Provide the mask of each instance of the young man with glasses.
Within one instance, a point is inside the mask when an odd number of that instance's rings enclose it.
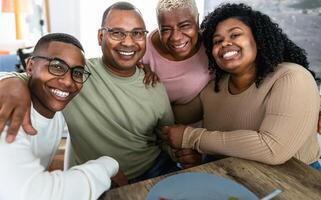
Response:
[[[34,127],[38,130],[38,134],[34,136],[30,136],[25,133],[21,127],[16,139],[12,144],[6,143],[7,128],[2,132],[0,142],[0,199],[8,199],[12,200],[19,199],[81,199],[85,200],[92,199],[96,199],[106,190],[110,187],[110,177],[116,174],[118,170],[118,163],[110,157],[103,156],[95,160],[90,161],[82,165],[76,166],[66,171],[56,171],[50,172],[46,171],[54,156],[58,148],[61,138],[65,123],[64,117],[60,111],[78,94],[82,87],[84,82],[89,78],[90,72],[86,70],[82,46],[76,38],[66,34],[57,33],[46,35],[39,40],[34,49],[33,55],[27,62],[26,71],[28,75],[28,86],[32,102],[31,109],[31,120]]]
[[[144,72],[135,65],[144,56],[146,45],[146,31],[144,22],[140,13],[134,6],[126,2],[118,2],[109,7],[104,13],[101,27],[98,31],[98,40],[103,53],[102,57],[87,60],[87,65],[92,74],[77,97],[68,105],[64,111],[70,134],[73,154],[73,164],[80,164],[103,155],[111,156],[119,162],[121,171],[113,180],[119,185],[137,181],[157,176],[177,169],[175,164],[168,155],[172,153],[171,149],[159,139],[157,133],[160,128],[174,123],[173,115],[165,89],[162,84],[147,88],[143,83]],[[182,151],[176,155],[179,161],[195,163],[195,154],[186,156],[186,152]],[[0,87],[10,87],[9,80]],[[0,104],[4,105],[7,101],[3,100]],[[11,100],[10,108],[15,106]],[[9,95],[0,94],[9,98]],[[23,90],[22,85],[18,90]],[[12,95],[10,99],[16,99]]]

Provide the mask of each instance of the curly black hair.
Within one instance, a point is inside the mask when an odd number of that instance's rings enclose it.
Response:
[[[228,73],[218,67],[217,63],[216,63],[212,54],[213,42],[213,35],[218,24],[219,23],[229,18],[235,18],[241,21],[250,28],[256,43],[257,47],[256,68],[257,66],[255,83],[258,88],[263,79],[270,73],[273,72],[277,65],[283,62],[290,62],[299,64],[311,72],[316,81],[319,81],[314,72],[309,69],[309,63],[307,59],[305,50],[299,47],[292,41],[288,37],[276,23],[272,22],[270,17],[258,11],[253,10],[252,8],[244,4],[229,4],[229,3],[220,6],[206,16],[201,24],[201,30],[204,44],[209,61],[209,69],[215,73],[214,82],[215,80],[215,92],[219,92],[219,82],[223,76]]]

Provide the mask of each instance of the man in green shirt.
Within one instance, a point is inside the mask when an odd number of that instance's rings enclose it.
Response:
[[[171,160],[168,154],[174,157],[168,145],[162,143],[157,134],[157,130],[164,126],[173,124],[174,120],[169,101],[164,87],[160,82],[154,87],[146,88],[143,82],[144,76],[142,69],[136,67],[136,63],[141,59],[145,52],[146,44],[146,31],[144,22],[140,13],[133,5],[125,2],[118,2],[109,7],[104,13],[101,27],[98,32],[98,40],[103,53],[103,57],[88,59],[87,65],[92,75],[76,98],[70,102],[64,111],[64,115],[67,122],[70,133],[74,163],[80,164],[103,155],[111,156],[119,162],[121,174],[114,181],[120,185],[128,182],[133,182],[160,175],[176,169],[176,163]],[[191,150],[176,151],[177,160],[184,165],[194,164],[201,157]]]

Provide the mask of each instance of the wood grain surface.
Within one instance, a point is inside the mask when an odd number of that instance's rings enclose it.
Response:
[[[275,200],[280,199],[284,199],[291,200],[296,199],[300,200],[311,199],[321,200],[321,173],[318,171],[295,159],[292,159],[281,165],[273,166],[242,159],[229,157],[221,160],[205,164],[199,166],[158,177],[133,184],[110,190],[105,195],[103,199],[106,200],[144,200],[146,197],[150,189],[157,183],[164,178],[171,175],[184,172],[206,172],[221,176],[235,181],[243,185],[255,194],[260,198],[278,188],[284,191],[281,194],[274,198]]]

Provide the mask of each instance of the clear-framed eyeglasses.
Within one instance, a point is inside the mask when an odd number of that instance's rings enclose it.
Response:
[[[138,41],[144,40],[148,32],[147,30],[143,29],[134,29],[131,31],[126,31],[122,29],[117,28],[103,27],[99,30],[105,30],[113,40],[121,41],[125,39],[128,34],[133,40]]]
[[[48,61],[48,70],[50,74],[57,76],[62,76],[66,74],[70,69],[71,73],[71,76],[72,80],[78,83],[83,83],[88,79],[91,74],[89,71],[85,70],[85,66],[76,66],[71,68],[66,62],[58,58],[51,58],[43,56],[39,56],[35,55],[36,56],[32,56],[31,59],[43,59]]]

